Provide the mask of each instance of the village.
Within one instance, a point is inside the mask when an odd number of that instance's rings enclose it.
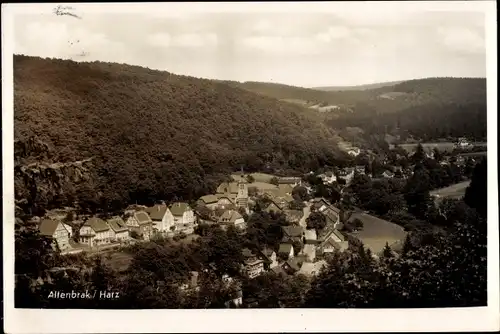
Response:
[[[406,168],[384,161],[385,170],[377,176],[370,174],[367,164],[309,173],[301,177],[279,176],[262,173],[245,173],[241,171],[233,173],[230,181],[222,182],[213,194],[204,195],[194,202],[159,203],[152,206],[131,205],[121,215],[106,218],[86,217],[77,219],[65,210],[51,210],[39,223],[40,234],[53,239],[53,246],[64,255],[80,253],[97,254],[116,251],[131,244],[150,241],[156,238],[167,238],[175,240],[191,240],[197,238],[196,230],[199,225],[218,226],[224,230],[233,227],[240,233],[245,234],[248,218],[257,211],[284,214],[288,225],[281,227],[282,238],[276,250],[268,247],[258,250],[245,248],[241,250],[245,259],[241,266],[241,274],[251,280],[268,271],[279,275],[301,275],[310,278],[318,275],[327,264],[328,256],[336,252],[342,252],[349,248],[349,236],[353,235],[362,242],[375,258],[379,257],[388,245],[396,256],[407,234],[403,227],[372,215],[365,211],[357,209],[346,212],[324,198],[315,196],[315,187],[307,182],[309,176],[314,176],[325,185],[334,185],[340,188],[340,193],[349,186],[355,175],[365,175],[374,180],[399,178],[404,180],[412,176],[414,166],[409,164]],[[461,168],[466,164],[466,156],[455,154],[441,157],[439,164],[444,167],[452,162]],[[198,272],[192,272],[190,282],[180,286],[184,289],[196,287]],[[324,225],[318,228],[309,223],[312,215],[323,217]],[[298,187],[306,190],[308,200],[302,200],[293,194]],[[236,305],[241,304],[241,294],[237,288],[233,301]],[[426,159],[434,159],[434,151],[425,150]],[[227,281],[233,278],[224,276]]]

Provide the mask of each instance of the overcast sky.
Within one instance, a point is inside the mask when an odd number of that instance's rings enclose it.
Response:
[[[244,81],[267,81],[307,87],[324,86],[345,86],[414,78],[445,76],[486,77],[485,42],[485,18],[481,12],[459,11],[431,12],[423,4],[418,11],[381,10],[373,5],[366,5],[363,9],[323,12],[288,12],[284,6],[282,12],[268,12],[264,6],[261,10],[246,13],[214,11],[216,4],[212,3],[212,12],[168,10],[165,4],[143,4],[140,11],[123,11],[117,6],[105,13],[75,5],[73,12],[83,17],[79,19],[68,16],[58,16],[52,13],[53,4],[15,17],[14,42],[15,53],[44,57],[69,58],[79,61],[97,60],[133,64],[180,74],[208,78]]]

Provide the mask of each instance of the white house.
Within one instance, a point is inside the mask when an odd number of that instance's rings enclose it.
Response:
[[[345,168],[339,171],[339,178],[344,180],[347,183],[345,184],[349,184],[353,178],[355,173],[355,168]]]
[[[94,217],[87,220],[81,228],[80,231],[80,243],[86,244],[92,247],[110,243],[112,239],[112,233],[111,229],[105,221],[98,218]]]
[[[41,235],[51,238],[53,241],[52,247],[54,248],[58,247],[62,251],[67,249],[70,247],[69,243],[70,233],[67,229],[64,224],[58,221],[50,219],[45,219],[40,222],[39,229]]]
[[[107,220],[107,222],[111,229],[111,236],[112,240],[121,242],[129,240],[130,236],[129,235],[129,230],[122,218],[117,216]]]
[[[65,228],[66,228],[70,235],[70,237],[73,236],[73,230],[72,226],[68,225],[70,224],[64,223],[63,224]]]
[[[170,211],[173,217],[173,221],[175,229],[173,230],[180,233],[181,232],[188,234],[194,233],[195,221],[195,216],[194,212],[188,204],[183,202],[176,202],[170,206]]]
[[[332,172],[327,172],[323,174],[321,174],[318,176],[323,182],[324,183],[330,184],[336,182],[337,180],[337,179],[336,175]]]
[[[147,211],[153,223],[153,227],[159,232],[163,233],[168,232],[173,230],[174,224],[174,217],[166,204],[157,204],[152,207],[148,208]]]
[[[327,208],[331,206],[331,205],[326,199],[322,198],[316,198],[311,202],[313,202],[312,207],[315,210],[321,212],[325,211]]]
[[[212,194],[213,195],[207,195],[200,197],[200,199],[198,201],[199,204],[202,204],[209,208],[213,210],[214,209],[218,207],[218,203],[219,199],[217,196]]]
[[[335,251],[345,251],[348,247],[348,242],[342,234],[338,230],[334,230],[333,233],[331,233],[329,237],[325,239],[321,246],[321,249],[323,253],[331,253]]]
[[[126,226],[129,228],[130,232],[134,232],[142,236],[145,240],[149,240],[153,232],[153,222],[147,212],[143,211],[139,211],[135,212],[134,211],[130,211],[125,214],[127,215],[126,222]]]
[[[315,229],[307,229],[306,231],[305,229],[304,236],[305,244],[316,244],[317,242],[317,234]]]
[[[392,178],[396,175],[394,173],[388,170],[387,170],[383,172],[382,176],[385,178]]]
[[[225,306],[226,308],[230,308],[232,306],[236,307],[240,307],[243,303],[243,294],[241,289],[239,289],[229,294],[229,300],[225,302]]]
[[[353,148],[349,149],[347,153],[352,156],[354,156],[354,157],[359,155],[360,154],[360,150],[361,149],[353,147],[355,148]]]
[[[275,253],[272,249],[266,248],[261,251],[261,252],[264,258],[267,260],[269,268],[273,268],[278,266],[278,264],[276,252]]]

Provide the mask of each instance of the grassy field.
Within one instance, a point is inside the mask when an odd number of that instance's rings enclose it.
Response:
[[[264,173],[252,173],[250,174],[254,179],[256,184],[257,183],[259,182],[264,183],[269,183],[274,176],[275,178],[275,175],[268,174]],[[243,176],[239,174],[232,174],[231,177],[234,181],[246,181],[246,175],[248,175],[249,174],[245,174],[245,177],[241,177]]]
[[[433,196],[435,196],[441,198],[461,198],[465,193],[466,189],[469,185],[471,181],[465,181],[443,188],[434,190],[429,193]]]
[[[361,220],[364,225],[361,231],[352,233],[352,235],[362,241],[364,245],[368,248],[375,254],[381,253],[387,242],[391,247],[402,242],[405,238],[407,234],[401,226],[365,213],[354,213],[349,220],[351,221],[356,218]]]

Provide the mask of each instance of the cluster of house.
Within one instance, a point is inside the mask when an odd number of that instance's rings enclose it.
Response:
[[[206,223],[216,223],[223,228],[232,225],[240,229],[245,229],[246,225],[242,213],[250,213],[251,204],[255,203],[249,194],[249,188],[252,187],[255,191],[255,196],[259,195],[267,197],[270,201],[269,207],[263,208],[266,212],[275,211],[284,212],[288,217],[294,221],[298,221],[302,216],[302,211],[298,210],[290,210],[290,205],[294,200],[291,194],[294,187],[302,182],[301,178],[295,177],[284,177],[278,179],[278,185],[271,187],[264,187],[254,186],[242,179],[231,182],[224,182],[219,185],[215,194],[205,195],[198,199],[197,204],[210,209],[210,216],[202,221]]]
[[[187,234],[193,233],[197,222],[193,209],[186,203],[180,202],[176,202],[169,206],[165,204],[160,204],[149,207],[139,207],[132,209],[126,210],[123,217],[117,216],[105,220],[97,217],[91,217],[87,219],[79,229],[76,243],[72,241],[74,234],[73,228],[59,217],[51,217],[40,222],[39,229],[41,234],[45,236],[50,237],[61,251],[69,251],[73,248],[80,249],[83,247],[93,247],[128,242],[133,234],[135,234],[144,240],[148,240],[155,234],[159,234],[165,236],[174,236],[182,233]]]
[[[78,230],[78,235],[74,237],[74,232],[72,226],[64,222],[64,215],[53,216],[40,222],[39,229],[42,235],[52,238],[61,251],[69,251],[75,248],[79,249],[83,248],[123,243],[129,241],[134,234],[143,240],[150,240],[153,235],[158,234],[165,237],[171,237],[182,234],[187,235],[192,234],[199,220],[196,211],[186,202],[176,202],[169,206],[164,203],[155,205],[151,207],[137,206],[132,206],[124,212],[123,217],[117,216],[105,220],[97,217],[89,217]],[[221,183],[217,189],[216,194],[203,196],[198,200],[197,204],[202,204],[212,210],[209,219],[212,223],[217,223],[224,229],[231,225],[243,230],[247,227],[242,212],[250,213],[251,200],[248,191],[249,183],[242,181]],[[281,210],[287,210],[289,203],[294,199],[290,196],[294,186],[301,183],[301,178],[291,177],[279,178],[279,183],[275,188],[259,190],[259,193],[269,196],[272,204]],[[289,216],[296,220],[301,217],[297,212],[286,212]],[[75,237],[79,243],[72,242]]]
[[[350,167],[343,168],[338,171],[337,175],[333,172],[329,171],[318,175],[318,177],[322,180],[324,184],[331,184],[339,180],[343,180],[347,185],[351,182],[354,177],[356,173],[364,175],[366,174],[366,169],[365,166],[359,165],[358,166]],[[403,173],[402,167],[398,166],[395,166],[390,169],[386,169],[382,174],[382,178],[394,178],[397,171]],[[368,174],[367,174],[367,175],[372,176]]]
[[[348,246],[348,242],[343,234],[339,231],[340,225],[340,210],[332,205],[325,198],[314,199],[311,208],[312,210],[322,213],[325,217],[327,221],[327,226],[318,233],[315,229],[307,229],[303,226],[295,224],[282,227],[282,239],[277,250],[266,248],[255,253],[247,248],[242,251],[245,258],[243,269],[245,274],[250,278],[254,278],[267,271],[272,271],[277,274],[284,275],[289,275],[300,274],[310,277],[317,275],[322,268],[326,266],[325,255],[337,251],[342,251],[346,250]]]

